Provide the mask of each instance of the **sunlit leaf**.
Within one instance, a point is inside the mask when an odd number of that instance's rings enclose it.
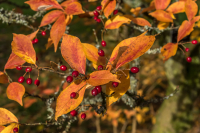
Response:
[[[174,14],[185,12],[185,2],[183,1],[179,1],[174,3],[173,3],[168,7],[166,11],[170,12]]]
[[[4,128],[1,132],[2,133],[14,133],[13,130],[14,128],[18,128],[19,130],[19,125],[16,123],[11,123],[10,125]]]
[[[171,0],[154,0],[155,2],[156,11],[157,10],[164,10],[166,8],[168,8],[166,7],[170,4]]]
[[[176,54],[178,48],[178,44],[176,43],[167,43],[167,44],[163,46],[161,50],[161,54],[164,56],[163,61],[169,60],[168,59]]]
[[[0,108],[0,117],[1,115],[0,120],[0,125],[4,125],[9,124],[13,122],[19,123],[18,122],[18,120],[15,115],[6,109],[4,108]]]
[[[78,2],[71,2],[65,6],[65,11],[67,15],[78,15],[84,13],[85,13],[82,9],[82,5]]]
[[[115,29],[119,28],[122,24],[127,23],[129,24],[131,21],[131,20],[125,17],[117,15],[118,16],[115,16],[110,19],[106,21],[105,26],[106,29]]]
[[[159,22],[157,26],[158,29],[161,30],[166,29],[169,25],[171,23],[167,22]]]
[[[66,19],[65,20],[66,25],[69,25],[71,22],[73,18],[73,15],[67,15]]]
[[[137,18],[134,17],[130,15],[124,15],[124,17],[126,17],[133,21],[135,24],[142,26],[146,26],[146,25],[150,27],[151,27],[151,25],[146,19],[137,17]]]
[[[31,40],[33,40],[37,34],[39,30],[39,29],[34,32],[26,36]]]
[[[194,17],[195,17],[196,13],[197,15],[198,10],[198,6],[195,1],[191,0],[187,0],[185,4],[185,10],[187,17],[189,21]]]
[[[0,126],[0,132],[6,127],[4,126]]]
[[[102,0],[101,5],[102,5],[102,9],[104,13],[105,17],[107,17],[107,18],[112,14],[115,9],[116,5],[116,0]]]
[[[159,21],[164,22],[173,22],[173,18],[174,18],[173,14],[171,14],[165,11],[161,10],[157,10],[148,14],[155,18]]]

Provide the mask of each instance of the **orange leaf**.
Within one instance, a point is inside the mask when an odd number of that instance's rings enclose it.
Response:
[[[78,81],[76,82],[74,82],[69,85],[66,89],[64,89],[58,97],[56,103],[56,108],[55,119],[56,121],[58,117],[64,114],[66,114],[71,111],[78,107],[82,101],[84,96],[85,90],[86,86],[85,88],[86,82],[82,82]],[[73,92],[75,92],[79,95],[75,98],[71,99],[70,96],[70,94]]]
[[[154,0],[155,2],[156,11],[157,10],[164,10],[166,8],[168,8],[166,7],[170,4],[171,0]]]
[[[35,64],[36,60],[36,54],[31,41],[30,38],[22,34],[17,34],[13,33],[14,37],[13,38],[13,42],[11,43],[12,47],[12,52],[23,59],[27,62],[31,64]]]
[[[82,43],[83,47],[83,49],[85,53],[87,59],[92,62],[98,66],[99,65],[105,65],[106,62],[105,57],[99,56],[98,53],[98,49],[94,46],[90,44],[84,43]]]
[[[62,9],[62,8],[56,0],[30,0],[26,2],[24,2],[30,5],[31,9],[35,11],[39,11],[40,10],[44,7],[44,9],[48,10],[53,8]]]
[[[49,36],[48,41],[46,45],[46,51],[53,43],[53,41],[52,40]]]
[[[191,0],[187,0],[185,4],[185,10],[187,17],[189,21],[194,17],[196,16],[194,15],[196,15],[198,11],[198,7],[195,1]]]
[[[164,22],[173,22],[173,17],[175,16],[171,16],[173,15],[165,11],[161,10],[157,10],[148,14],[155,18],[159,21]]]
[[[50,32],[50,36],[53,41],[54,45],[54,47],[55,53],[57,50],[58,44],[63,35],[64,35],[66,27],[65,19],[65,15],[63,14],[62,14],[53,25]]]
[[[178,42],[191,33],[194,29],[193,29],[195,22],[193,21],[188,21],[187,20],[183,21],[183,22],[179,28],[178,33],[177,42]]]
[[[141,10],[141,7],[136,7],[138,8],[131,8],[130,12],[134,14],[136,18]]]
[[[8,83],[8,77],[5,75],[6,74],[0,71],[0,83],[4,84]]]
[[[196,22],[200,20],[200,16],[197,16],[193,18],[192,21],[193,22],[195,23]]]
[[[50,12],[45,15],[42,20],[40,26],[41,27],[49,24],[52,23],[57,20],[57,18],[63,14],[63,12],[59,10],[54,10]]]
[[[71,22],[73,18],[73,15],[67,15],[66,19],[65,20],[66,25],[69,25]]]
[[[108,18],[108,16],[112,14],[115,9],[116,5],[116,0],[102,0],[101,5],[102,5],[102,9],[106,18]]]
[[[150,11],[155,9],[155,1],[153,0],[150,4],[150,6],[146,8],[145,7],[142,11],[142,13]]]
[[[124,17],[128,18],[134,22],[136,24],[142,26],[146,26],[146,25],[150,27],[151,27],[151,25],[148,21],[143,18],[137,18],[139,17],[136,18],[130,15],[124,15]]]
[[[71,68],[75,69],[76,70],[80,73],[85,74],[86,66],[86,58],[83,48],[83,46],[80,41],[77,37],[65,34],[63,37],[63,38],[61,46],[61,53],[66,62],[71,66]]]
[[[168,7],[166,11],[169,12],[174,13],[172,14],[182,13],[180,12],[185,12],[185,2],[183,1],[179,1],[177,2],[176,2],[172,4]]]
[[[25,89],[23,85],[16,82],[12,82],[12,84],[11,82],[7,88],[7,92],[6,90],[7,96],[8,98],[17,102],[22,106],[23,106],[22,99],[25,92]]]
[[[14,132],[13,131],[14,128],[18,128],[19,130],[19,125],[16,123],[11,123],[10,125],[4,128],[1,132],[2,133],[16,133]]]
[[[121,71],[116,74],[120,74],[116,77],[119,79],[120,78],[121,83],[117,86],[119,87],[114,88],[112,85],[112,83],[107,84],[106,89],[106,94],[109,95],[110,95],[114,92],[115,92],[111,97],[107,97],[106,100],[106,104],[107,108],[113,103],[115,102],[122,96],[126,93],[130,86],[130,77],[129,72],[128,70],[124,71],[124,73],[121,72]],[[124,74],[125,72],[126,76]]]
[[[87,80],[87,84],[88,83],[93,86],[97,86],[109,83],[111,81],[115,82],[119,82],[120,84],[120,80],[117,79],[117,75],[112,74],[110,71],[106,70],[100,70],[102,71],[98,71],[92,72],[89,76],[91,77]]]
[[[169,26],[169,22],[159,22],[157,26],[158,29],[161,30],[165,29]]]
[[[141,56],[142,55],[151,48],[155,40],[155,36],[151,35],[152,36],[143,36],[141,35],[136,37],[133,42],[130,42],[130,44],[126,50],[120,55],[118,56],[120,56],[118,61],[117,62],[116,69],[117,69],[123,65],[124,65],[129,62]]]
[[[163,61],[169,60],[168,59],[176,54],[178,47],[178,43],[167,43],[167,44],[163,46],[161,50],[161,54],[164,56]]]
[[[85,13],[82,9],[82,5],[78,2],[73,2],[69,3],[65,8],[65,11],[67,15],[78,15],[84,13]]]
[[[39,29],[34,32],[26,36],[31,40],[33,40],[37,34],[39,30]]]
[[[12,69],[17,67],[15,66],[22,65],[26,62],[26,61],[15,54],[13,53],[11,53],[9,58],[4,68],[5,69]]]
[[[24,108],[28,108],[29,107],[34,103],[38,100],[37,99],[33,99],[28,97],[24,99]]]
[[[1,115],[0,120],[0,125],[4,125],[9,124],[13,122],[19,123],[18,122],[18,118],[17,120],[16,116],[6,109],[2,108],[0,108],[0,117]]]
[[[131,20],[125,17],[117,15],[118,16],[115,16],[110,19],[106,21],[105,26],[106,29],[115,29],[119,28],[122,24],[127,23],[129,24]]]
[[[6,127],[4,126],[0,126],[0,132]]]

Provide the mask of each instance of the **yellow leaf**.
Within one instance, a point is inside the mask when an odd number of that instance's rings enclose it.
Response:
[[[9,124],[14,122],[18,123],[18,119],[14,116],[16,115],[13,115],[10,111],[6,110],[8,109],[0,108],[0,117],[1,115],[0,120],[0,125],[4,125]]]
[[[165,29],[169,26],[169,22],[159,22],[157,26],[158,29],[161,30]]]
[[[14,128],[18,128],[19,130],[19,125],[16,123],[11,123],[10,125],[4,128],[1,132],[2,133],[14,133],[13,130]]]

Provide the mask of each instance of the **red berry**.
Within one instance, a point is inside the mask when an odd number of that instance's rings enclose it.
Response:
[[[96,9],[100,11],[102,8],[102,6],[98,6]]]
[[[32,44],[35,44],[34,38],[32,41]]]
[[[115,87],[116,87],[120,84],[117,82],[112,82],[112,86]]]
[[[186,59],[188,63],[189,61],[189,64],[192,60],[192,58],[191,57],[187,57]]]
[[[16,126],[13,130],[14,133],[18,132],[19,130]]]
[[[102,88],[103,87],[99,86],[94,87],[97,89],[98,93],[101,93],[102,89]]]
[[[32,79],[30,78],[29,77],[26,81],[27,84],[31,85],[32,83]]]
[[[72,92],[70,95],[70,96],[72,99],[76,97],[76,92]]]
[[[38,61],[38,57],[36,57],[36,61]]]
[[[106,42],[104,41],[102,41],[101,44],[104,48],[106,46]]]
[[[99,16],[99,12],[97,11],[92,12],[95,14],[93,15],[98,17]]]
[[[39,86],[40,82],[40,80],[36,79],[34,82],[35,85],[38,86]]]
[[[45,33],[47,32],[43,31],[41,32],[42,36],[45,36],[47,34]]]
[[[36,38],[32,41],[35,42],[33,44],[39,43],[37,42],[40,41]]]
[[[103,66],[101,65],[99,65],[98,68],[98,70],[103,70]]]
[[[70,83],[73,81],[73,77],[72,76],[68,76],[66,79],[67,82]]]
[[[114,10],[113,13],[115,16],[118,12],[118,10]]]
[[[32,70],[32,68],[31,67],[27,67],[26,70],[26,72],[31,72]]]
[[[97,16],[94,16],[94,17],[95,22],[98,18]]]
[[[97,17],[96,22],[100,23],[102,21],[98,18]]]
[[[61,65],[60,68],[60,70],[65,71],[66,71],[67,67],[65,65]]]
[[[104,51],[100,49],[98,52],[99,56],[104,56],[105,55]]]
[[[131,70],[129,70],[133,73],[138,73],[139,72],[139,68],[137,67],[131,67]]]
[[[196,45],[198,43],[197,40],[193,40],[192,43],[192,44]]]
[[[73,110],[70,112],[71,116],[76,116],[77,115],[77,111],[75,110]]]
[[[84,113],[81,114],[81,119],[85,120],[84,119],[86,118],[86,114]]]
[[[79,72],[77,71],[73,71],[72,74],[73,77],[77,77],[79,74]]]
[[[189,48],[185,48],[185,51],[188,52],[189,50]]]
[[[98,91],[95,87],[91,92],[93,96],[96,96],[98,93]]]
[[[18,82],[21,83],[23,83],[25,79],[22,75],[21,77],[18,78]]]
[[[20,66],[16,66],[17,71],[18,70],[22,70],[22,67]]]

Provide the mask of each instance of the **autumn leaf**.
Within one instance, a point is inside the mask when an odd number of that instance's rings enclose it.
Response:
[[[65,11],[67,15],[78,15],[84,13],[85,13],[82,9],[82,5],[78,2],[74,1],[76,2],[72,2],[65,6]]]
[[[41,8],[46,6],[46,8],[44,9],[48,10],[53,8],[62,9],[62,8],[56,0],[30,0],[26,2],[25,3],[30,5],[31,9],[35,11],[39,11]],[[49,5],[49,9],[48,7]]]
[[[0,83],[4,84],[8,83],[8,77],[5,75],[6,74],[0,71]]]
[[[69,25],[71,22],[73,18],[73,15],[67,15],[66,19],[65,20],[66,25]]]
[[[198,11],[198,6],[195,1],[191,0],[187,0],[185,4],[185,10],[187,17],[189,21],[192,20],[193,16],[194,18],[197,13]]]
[[[16,82],[12,82],[12,84],[11,82],[7,88],[7,92],[6,90],[7,96],[8,98],[17,102],[22,106],[23,106],[22,99],[25,92],[25,89],[23,85]]]
[[[176,54],[178,47],[178,43],[167,43],[167,44],[163,46],[161,50],[161,54],[164,56],[163,61],[169,60],[168,59]]]
[[[185,2],[183,1],[179,1],[177,2],[176,2],[172,4],[168,7],[166,11],[169,12],[173,13],[174,14],[185,12]]]
[[[116,69],[117,69],[123,65],[124,65],[129,62],[141,56],[142,55],[151,48],[155,40],[155,36],[151,35],[152,36],[143,36],[139,35],[141,36],[136,37],[136,39],[132,42],[131,43],[128,47],[121,55],[118,60],[116,65]]]
[[[165,11],[161,10],[157,10],[148,14],[155,18],[159,21],[164,22],[173,22],[173,18],[174,18],[173,14],[171,14]]]
[[[156,11],[157,10],[164,10],[166,8],[168,8],[166,7],[170,4],[171,0],[154,0],[155,2]]]
[[[82,43],[83,47],[83,49],[85,53],[87,59],[92,62],[96,65],[98,66],[101,65],[105,65],[106,62],[105,57],[99,56],[98,53],[98,49],[94,46],[90,44],[84,43]]]
[[[40,27],[50,24],[57,20],[59,16],[60,16],[64,13],[62,11],[58,10],[54,10],[48,13],[43,17],[41,22]]]
[[[159,22],[157,26],[158,29],[161,30],[166,29],[169,25],[171,23],[167,22]]]
[[[0,132],[6,127],[4,126],[0,126]]]
[[[62,114],[66,114],[71,111],[78,107],[79,105],[82,101],[84,96],[85,90],[86,86],[85,88],[86,82],[84,81],[85,82],[80,82],[79,80],[76,82],[74,82],[69,85],[66,89],[64,89],[58,97],[56,103],[56,107],[55,120],[57,120],[59,116],[64,115]],[[70,96],[70,95],[72,92],[76,92],[78,96],[75,98],[71,99]]]
[[[123,16],[122,16],[116,15],[118,16],[115,16],[110,19],[106,21],[105,26],[106,29],[115,29],[119,28],[122,24],[126,23],[129,24],[131,20]]]
[[[83,46],[80,41],[77,37],[65,34],[63,37],[63,38],[61,46],[61,53],[66,62],[71,66],[71,68],[76,70],[80,73],[85,74],[86,66],[86,58],[83,48]]]
[[[30,38],[22,34],[17,34],[13,33],[13,42],[11,44],[12,48],[12,52],[23,59],[27,62],[31,64],[35,64],[36,60],[36,54],[31,41]]]
[[[58,44],[63,35],[64,35],[66,27],[65,19],[65,15],[63,14],[62,14],[53,25],[50,32],[50,36],[53,41],[54,45],[54,47],[55,53],[57,50]]]
[[[46,51],[53,43],[52,39],[49,37],[46,45],[45,44],[46,47]]]
[[[150,4],[150,6],[146,8],[143,9],[141,13],[143,13],[154,10],[155,8],[155,1],[153,0]]]
[[[34,32],[26,36],[31,40],[33,40],[37,34],[39,30],[39,29]]]
[[[130,15],[124,15],[124,17],[128,18],[134,22],[136,24],[142,26],[146,26],[146,25],[150,27],[151,27],[151,25],[148,21],[143,18],[137,18],[139,17],[136,18]]]
[[[19,125],[16,123],[11,123],[10,125],[4,128],[1,132],[2,133],[16,133],[14,132],[13,131],[14,128],[18,128],[19,130]]]
[[[118,86],[114,88],[112,85],[112,83],[107,84],[106,89],[106,94],[108,95],[112,95],[110,94],[115,93],[110,97],[106,97],[106,104],[107,108],[113,103],[115,102],[122,96],[126,93],[130,86],[130,78],[129,71],[127,70],[125,70],[123,74],[121,71],[116,74],[118,74],[117,78],[120,79],[121,83]],[[124,74],[125,72],[126,76]]]
[[[101,5],[102,5],[102,9],[106,18],[108,18],[112,13],[115,9],[116,5],[116,0],[102,0]]]
[[[93,72],[89,75],[89,79],[87,80],[87,84],[88,83],[93,86],[97,86],[109,83],[110,81],[115,82],[121,83],[119,82],[121,81],[117,79],[117,75],[111,73],[110,71],[106,70],[100,70],[102,71],[97,71]]]
[[[131,8],[130,12],[134,14],[136,18],[141,10],[141,7],[136,7],[138,8]]]
[[[187,20],[183,21],[183,22],[179,28],[178,31],[177,42],[178,42],[191,33],[194,29],[193,28],[195,24],[195,22],[193,21],[188,21]]]
[[[14,122],[18,123],[18,119],[14,116],[16,115],[13,115],[10,111],[6,110],[8,109],[0,108],[0,117],[1,115],[0,120],[0,125],[4,125],[9,124]]]

